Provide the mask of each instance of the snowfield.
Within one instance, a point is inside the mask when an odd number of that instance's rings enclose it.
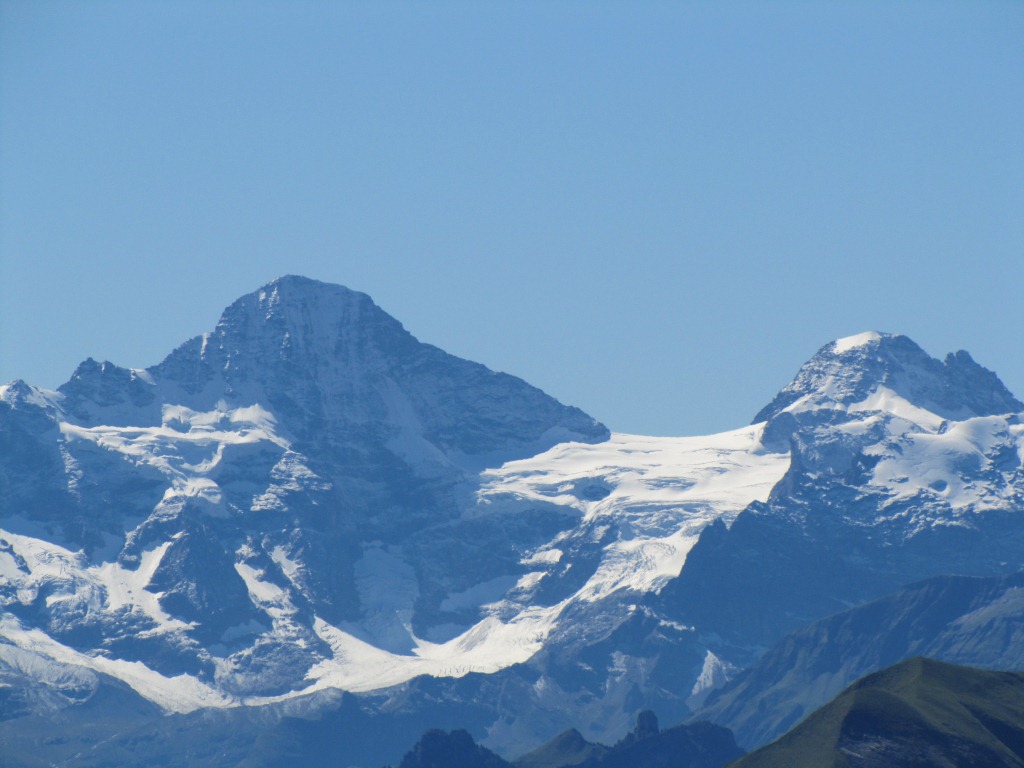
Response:
[[[963,351],[936,361],[906,337],[870,332],[826,344],[746,428],[703,437],[649,437],[619,433],[522,381],[421,343],[362,293],[289,276],[235,301],[212,332],[196,337],[144,372],[89,360],[55,393],[15,382],[0,389],[0,674],[53,691],[111,675],[169,712],[268,704],[327,690],[377,692],[419,677],[460,678],[531,664],[518,681],[521,711],[556,713],[566,722],[604,722],[603,739],[633,720],[644,696],[677,707],[706,696],[757,650],[702,625],[668,597],[709,558],[687,558],[709,525],[724,540],[750,530],[748,516],[775,515],[778,531],[812,520],[841,543],[826,555],[856,548],[879,529],[893,547],[925,529],[1008,515],[1024,503],[1024,405]],[[732,572],[698,582],[698,600],[717,601]],[[494,726],[512,740],[538,737],[525,717]],[[760,541],[740,546],[739,564]]]
[[[702,528],[718,518],[729,524],[750,501],[763,500],[788,468],[788,454],[767,452],[759,443],[763,424],[708,437],[668,438],[615,434],[603,444],[564,443],[532,458],[510,462],[481,474],[475,505],[464,513],[470,517],[501,513],[512,514],[524,504],[540,503],[572,509],[581,525],[525,556],[524,565],[551,566],[563,558],[559,545],[598,526],[614,526],[618,533],[594,575],[574,595],[551,606],[524,605],[521,595],[549,575],[548,569],[529,572],[513,584],[483,586],[448,601],[479,606],[484,618],[446,643],[433,643],[411,635],[408,653],[394,653],[377,646],[316,616],[312,630],[330,649],[330,655],[311,665],[297,690],[284,695],[239,697],[223,694],[191,675],[163,676],[139,662],[123,662],[69,648],[9,618],[0,630],[12,644],[59,664],[76,665],[117,677],[168,711],[269,703],[330,688],[359,692],[389,687],[422,675],[457,678],[472,672],[490,673],[527,660],[542,647],[567,606],[576,601],[598,602],[621,590],[652,592],[677,575]],[[200,414],[181,408],[164,408],[175,428],[60,427],[69,439],[90,441],[161,470],[171,482],[165,500],[177,495],[199,496],[215,507],[221,501],[214,482],[205,479],[226,445],[262,441],[288,448],[271,429],[273,421],[261,408]],[[44,586],[60,588],[47,599],[85,603],[93,612],[139,612],[156,624],[151,633],[181,633],[190,627],[162,610],[155,594],[145,587],[171,542],[146,552],[133,570],[113,561],[90,566],[82,555],[44,541],[0,531],[0,579],[16,585],[26,603]],[[264,579],[261,571],[241,561],[234,566],[248,588],[251,600],[267,614],[283,642],[298,635],[291,591]],[[401,582],[385,587],[402,565],[384,561],[365,588],[388,596],[402,593]],[[300,567],[277,548],[273,554],[293,580]],[[375,620],[394,620],[403,603],[382,606],[390,615]],[[221,424],[230,421],[240,432],[225,431]],[[504,592],[517,596],[505,602]]]
[[[596,444],[565,443],[533,458],[512,462],[484,473],[478,497],[484,507],[529,501],[555,503],[578,511],[583,521],[592,525],[614,524],[622,535],[607,551],[600,570],[579,592],[580,599],[598,600],[621,588],[644,592],[658,589],[669,579],[679,574],[688,552],[705,526],[719,518],[730,525],[740,511],[753,501],[764,501],[789,466],[789,455],[766,451],[760,442],[764,424],[705,437],[665,438],[614,433],[609,441]],[[571,532],[534,555],[541,558],[554,556],[559,541],[572,537]]]

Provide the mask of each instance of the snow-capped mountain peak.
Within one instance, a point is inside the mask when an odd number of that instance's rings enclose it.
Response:
[[[329,367],[341,363],[352,373],[360,368],[386,364],[389,360],[413,353],[419,344],[401,324],[377,306],[368,295],[340,286],[296,276],[284,276],[235,301],[225,310],[213,333],[204,338],[200,348],[200,357],[221,369],[228,380],[240,380],[269,365],[277,368],[283,363],[302,367],[306,375],[330,375]]]
[[[502,597],[529,570],[519,562],[533,549],[574,524],[576,511],[486,516],[460,527],[482,468],[536,455],[568,440],[582,445],[605,440],[610,432],[597,421],[520,380],[421,343],[363,293],[299,277],[285,276],[231,303],[213,331],[186,342],[159,364],[143,371],[87,359],[55,394],[15,382],[3,388],[0,418],[0,515],[5,522],[0,544],[14,552],[8,564],[0,554],[0,601],[60,642],[86,634],[119,636],[124,659],[150,659],[164,676],[186,671],[230,694],[277,693],[314,684],[373,687],[448,668],[461,652],[460,632],[472,630],[478,650],[511,634],[515,652],[474,652],[488,671],[529,656],[539,641],[532,617],[524,627],[480,612],[482,604]],[[346,661],[358,648],[399,671],[393,674]],[[418,659],[423,653],[439,658],[425,667]],[[88,645],[81,663],[99,650]],[[452,644],[427,652],[435,641]]]
[[[513,744],[547,717],[519,717],[525,709],[606,724],[592,737],[613,737],[647,697],[680,708],[711,691],[754,642],[731,625],[707,606],[728,611],[781,582],[794,563],[765,570],[744,555],[772,537],[742,538],[760,525],[795,527],[812,563],[832,561],[815,553],[813,541],[840,541],[835,551],[861,553],[865,529],[886,546],[902,546],[920,533],[1008,520],[1020,509],[1024,431],[1020,416],[990,415],[1024,410],[995,376],[961,352],[936,361],[905,336],[870,332],[832,342],[821,349],[749,427],[717,435],[674,439],[613,434],[599,422],[522,381],[422,343],[363,293],[291,275],[274,281],[230,304],[214,329],[179,346],[161,364],[142,370],[87,359],[56,393],[15,382],[0,388],[0,678],[6,653],[79,680],[110,675],[168,711],[286,702],[300,711],[331,689],[380,693],[418,677],[463,678],[467,697],[520,701],[519,715],[496,727],[493,738]],[[984,569],[1011,557],[986,546],[946,548]],[[727,569],[705,576],[728,541],[741,542]],[[766,636],[792,609],[772,606],[762,625]],[[484,694],[492,674],[505,674],[508,695]],[[828,581],[816,574],[793,585],[793,593]],[[834,594],[813,603],[834,609]],[[921,557],[923,574],[939,559]]]
[[[58,408],[59,394],[54,392],[30,385],[20,379],[16,379],[5,385],[0,385],[0,401],[9,407],[16,407],[21,404],[25,404],[53,411]]]
[[[796,376],[754,419],[754,423],[767,420],[783,412],[796,413],[820,410],[888,412],[915,422],[936,426],[944,421],[1024,411],[1024,405],[1011,394],[993,372],[980,366],[964,351],[949,354],[943,362],[933,358],[907,336],[871,331],[835,340],[822,347],[799,371]]]

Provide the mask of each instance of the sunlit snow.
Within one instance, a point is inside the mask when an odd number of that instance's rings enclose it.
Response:
[[[489,673],[528,659],[541,648],[566,606],[576,600],[596,601],[622,589],[650,591],[677,574],[702,528],[717,518],[730,522],[751,501],[764,499],[788,467],[788,455],[768,452],[759,444],[763,424],[723,434],[696,438],[658,438],[618,434],[601,444],[564,443],[534,458],[508,463],[482,474],[476,504],[466,516],[513,511],[526,499],[576,510],[581,526],[616,527],[619,538],[606,548],[598,571],[574,594],[551,607],[519,606],[510,617],[503,596],[531,589],[545,575],[541,570],[516,579],[498,578],[447,597],[446,609],[484,606],[481,620],[445,643],[434,643],[414,636],[409,623],[416,586],[407,566],[382,549],[368,549],[356,572],[357,586],[371,609],[369,621],[384,622],[366,636],[392,640],[383,648],[359,638],[360,628],[335,627],[317,617],[313,628],[333,654],[308,670],[306,687],[284,696],[237,698],[223,695],[191,676],[165,677],[144,666],[71,651],[38,631],[7,622],[3,632],[16,643],[64,663],[77,664],[122,678],[142,695],[172,711],[273,701],[326,688],[365,691],[400,683],[419,675],[458,677],[473,672]],[[164,425],[155,428],[61,425],[68,439],[88,440],[158,468],[170,481],[169,495],[185,494],[217,500],[216,486],[207,476],[227,444],[263,440],[285,449],[268,414],[259,408],[199,413],[172,407],[164,409]],[[28,562],[28,575],[5,553],[0,553],[0,575],[31,591],[33,584],[58,581],[66,586],[53,599],[87,600],[96,611],[137,610],[148,616],[162,633],[184,630],[187,625],[168,616],[146,586],[170,542],[143,553],[139,567],[131,571],[114,562],[89,567],[80,555],[28,537],[3,534],[16,553]],[[277,635],[296,635],[296,611],[288,590],[267,580],[260,569],[241,560],[235,566],[254,603],[271,617]],[[547,567],[559,562],[563,551],[553,542],[528,555],[523,564]],[[271,555],[294,587],[303,566],[278,546]],[[489,602],[506,612],[502,617],[486,608]]]
[[[870,331],[838,339],[834,342],[833,351],[837,354],[842,354],[851,350],[881,339],[881,334],[874,331]]]
[[[25,654],[18,663],[64,666],[72,679],[82,668],[115,676],[168,711],[267,703],[331,688],[360,692],[396,685],[421,675],[452,677],[493,672],[531,659],[559,629],[567,609],[608,600],[634,610],[638,596],[659,590],[680,571],[704,528],[718,520],[730,525],[751,502],[765,501],[790,466],[791,454],[763,446],[764,423],[711,436],[676,438],[615,434],[601,443],[562,442],[534,456],[475,471],[482,465],[435,447],[407,396],[393,384],[379,386],[389,430],[382,446],[425,482],[457,471],[460,493],[443,512],[453,524],[483,525],[550,513],[561,532],[512,549],[512,568],[464,578],[436,596],[437,622],[417,637],[413,621],[424,585],[416,562],[395,542],[363,541],[350,564],[358,619],[327,621],[308,601],[307,551],[291,539],[233,544],[243,603],[260,619],[243,618],[208,649],[216,674],[166,676],[139,662],[109,658],[104,650],[77,651],[3,613],[0,634]],[[1013,416],[962,418],[923,399],[911,403],[891,378],[855,387],[840,361],[830,358],[815,366],[779,409],[850,442],[874,459],[863,489],[882,495],[881,509],[904,515],[909,506],[931,516],[1013,507],[1024,448],[1024,426]],[[187,504],[217,518],[288,512],[289,494],[328,487],[280,429],[274,415],[259,404],[233,408],[221,401],[203,412],[172,404],[152,413],[151,426],[79,425],[60,417],[61,448],[68,490],[74,492],[82,474],[78,459],[100,448],[166,482],[154,512],[157,517]],[[17,534],[0,531],[0,581],[12,599],[29,606],[43,594],[47,606],[82,615],[140,619],[141,633],[194,643],[189,624],[166,613],[150,583],[178,533],[148,544],[125,565],[107,554],[75,552],[33,536],[46,534],[14,525]],[[289,670],[295,689],[276,695],[229,695],[215,687],[234,673],[237,657],[224,650],[230,639],[249,638],[271,645],[310,648],[301,665]],[[252,502],[228,502],[222,486],[225,467],[246,466],[251,455],[259,455],[269,468],[249,492]],[[62,396],[14,383],[0,388],[3,401],[27,402],[59,415]],[[701,697],[731,673],[726,663],[709,650],[692,694]],[[881,334],[870,332],[834,341],[830,352],[837,356],[880,340]],[[581,561],[590,569],[577,578],[560,579]],[[147,371],[132,371],[133,376],[152,383]],[[995,482],[976,482],[980,472]]]
[[[754,500],[764,501],[789,466],[789,454],[767,452],[759,443],[764,424],[710,436],[677,438],[613,434],[609,441],[596,444],[566,443],[532,458],[513,462],[485,473],[479,496],[484,508],[520,503],[524,500],[553,503],[577,509],[583,520],[599,525],[603,521],[615,522],[625,534],[608,548],[599,570],[578,593],[582,599],[597,600],[623,587],[643,591],[657,589],[681,570],[686,556],[704,527],[718,518],[730,524],[738,513]],[[536,563],[556,556],[542,549],[532,556]]]

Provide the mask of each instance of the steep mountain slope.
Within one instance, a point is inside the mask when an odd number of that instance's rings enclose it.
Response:
[[[788,445],[792,463],[766,503],[752,503],[730,527],[717,523],[704,529],[679,576],[663,590],[657,606],[736,646],[736,659],[747,649],[767,646],[808,622],[887,593],[907,583],[943,573],[992,574],[1012,572],[1024,566],[1024,465],[1024,423],[1021,405],[990,372],[977,365],[962,351],[941,362],[931,359],[906,337],[865,333],[824,346],[757,418],[765,418],[764,444],[781,450]]]
[[[184,708],[233,696],[283,693],[297,686],[318,661],[342,655],[406,652],[414,645],[412,626],[427,635],[432,625],[475,622],[459,607],[443,606],[445,599],[499,579],[506,590],[524,573],[519,549],[536,546],[572,524],[571,514],[546,514],[542,520],[498,517],[476,522],[462,519],[476,471],[487,462],[531,455],[564,439],[605,440],[607,429],[575,409],[564,407],[527,384],[419,343],[363,295],[299,278],[284,278],[228,307],[215,332],[189,342],[147,372],[86,362],[56,394],[17,384],[4,388],[0,432],[13,443],[2,455],[16,466],[0,475],[11,610],[22,622],[78,649],[98,639],[107,655],[153,664],[162,675],[187,673],[218,691],[180,704]],[[457,565],[429,590],[419,590],[415,550],[432,544],[416,534],[446,526]],[[485,539],[511,539],[511,546],[480,552]],[[335,629],[350,622],[359,626],[355,635]],[[18,627],[9,619],[4,632],[18,637]],[[380,589],[382,578],[394,581],[394,590]]]
[[[644,709],[638,716],[636,726],[612,747],[586,742],[577,731],[568,731],[511,763],[499,760],[491,753],[475,744],[467,731],[459,730],[448,733],[436,730],[426,733],[402,761],[399,768],[498,768],[511,765],[517,768],[571,768],[576,765],[585,768],[612,768],[720,768],[743,754],[728,730],[708,723],[681,725],[662,731],[653,712]]]
[[[316,699],[316,691],[384,691],[423,675],[454,678],[495,672],[531,659],[564,658],[575,668],[577,649],[609,640],[619,627],[661,623],[637,607],[637,596],[657,589],[676,574],[702,527],[719,517],[730,521],[753,500],[765,499],[789,463],[787,454],[762,447],[760,425],[705,439],[610,436],[605,426],[520,381],[420,343],[362,294],[295,276],[275,281],[229,306],[214,331],[183,344],[157,366],[141,371],[87,360],[56,393],[15,382],[0,389],[0,637],[51,666],[50,676],[92,673],[116,677],[168,712]],[[587,685],[600,693],[594,707],[618,709],[608,728],[627,723],[644,702],[625,703],[643,672],[620,658],[613,670],[590,670]],[[564,694],[547,687],[548,707],[564,711],[556,729],[579,708],[579,681],[563,677]],[[699,672],[704,650],[688,646],[679,674],[692,680]],[[62,705],[56,698],[36,697],[38,713]],[[519,674],[528,697],[539,671]],[[524,737],[515,727],[505,743]]]
[[[825,346],[750,427],[700,438],[653,438],[618,434],[523,382],[420,343],[362,293],[292,276],[275,281],[229,306],[214,331],[192,340],[146,371],[87,361],[54,393],[16,382],[0,388],[0,639],[32,662],[10,676],[18,720],[77,717],[79,679],[117,680],[173,718],[110,730],[100,743],[134,749],[136,764],[204,764],[174,752],[177,732],[204,733],[254,765],[244,733],[312,743],[317,721],[375,724],[347,731],[346,755],[375,756],[372,733],[393,733],[390,727],[465,727],[501,755],[517,754],[572,726],[586,739],[613,742],[645,707],[679,721],[782,633],[937,571],[1000,573],[1024,564],[1024,536],[1016,520],[1022,505],[1022,407],[991,374],[960,352],[939,363],[903,337],[867,333]]]
[[[819,410],[843,410],[848,412],[887,411],[903,415],[912,421],[963,420],[976,417],[1024,410],[1024,405],[1009,392],[994,373],[980,366],[964,351],[950,354],[941,362],[931,357],[905,335],[867,332],[828,343],[801,368],[796,376],[754,419],[755,423],[769,420],[785,412],[793,414]]]
[[[840,768],[889,768],[979,766],[1001,766],[1008,768],[1024,765],[1024,674],[980,671],[917,657],[858,681],[843,693],[776,742],[734,763],[732,768],[821,768],[826,765]]]
[[[693,716],[730,727],[741,744],[751,749],[775,739],[814,710],[828,702],[858,678],[918,655],[950,663],[996,670],[1024,670],[1024,573],[1003,577],[938,577],[910,586],[878,600],[823,619],[789,635],[762,656],[754,666],[711,695],[705,706]]]

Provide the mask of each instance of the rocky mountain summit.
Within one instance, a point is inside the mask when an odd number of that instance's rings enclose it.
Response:
[[[896,334],[868,332],[835,341],[824,346],[801,368],[792,382],[782,389],[772,401],[755,416],[754,422],[767,421],[784,412],[795,413],[822,409],[853,412],[901,410],[907,417],[924,416],[917,411],[925,411],[942,419],[954,420],[1024,411],[1024,405],[1009,392],[994,373],[977,364],[966,351],[951,353],[941,362],[931,357],[908,337]]]
[[[97,658],[141,663],[159,675],[188,674],[203,693],[194,703],[218,702],[225,696],[276,695],[304,685],[305,676],[318,661],[368,650],[409,651],[416,632],[433,637],[475,623],[476,595],[463,593],[495,582],[511,588],[521,569],[522,548],[544,542],[571,523],[570,515],[529,524],[510,518],[474,520],[472,490],[482,466],[527,457],[570,439],[583,443],[607,440],[608,430],[578,410],[558,403],[515,377],[494,372],[419,342],[363,294],[297,277],[281,278],[229,306],[214,332],[186,342],[158,365],[141,371],[87,361],[54,393],[15,383],[3,389],[0,434],[4,436],[4,473],[0,474],[0,504],[5,530],[9,620]],[[481,598],[495,594],[496,586],[482,588]],[[447,551],[433,552],[439,536]]]
[[[1024,419],[1021,405],[992,373],[975,364],[964,351],[947,357],[945,364],[931,358],[906,337],[872,333],[833,342],[815,355],[757,418],[765,418],[764,444],[778,451],[787,445],[791,463],[765,503],[752,503],[731,526],[716,523],[704,530],[679,578],[660,594],[665,609],[686,615],[699,626],[741,646],[768,645],[806,623],[892,591],[911,582],[941,574],[994,575],[1024,568],[1024,528],[1020,524],[1024,500]]]
[[[1,634],[40,665],[69,665],[79,674],[111,675],[170,712],[274,702],[327,690],[375,691],[424,675],[458,678],[471,673],[489,674],[531,658],[544,646],[600,640],[637,610],[629,593],[655,590],[678,571],[686,551],[708,520],[734,517],[751,500],[765,497],[784,469],[787,456],[759,449],[759,426],[707,440],[612,436],[603,425],[521,381],[422,344],[363,294],[299,277],[279,279],[228,306],[215,330],[185,343],[158,365],[141,371],[88,360],[55,392],[15,382],[0,389]]]
[[[363,294],[298,276],[274,281],[230,305],[213,331],[184,343],[157,366],[142,370],[88,360],[55,392],[16,382],[0,387],[0,687],[0,718],[45,718],[112,696],[148,736],[126,740],[92,726],[80,730],[109,745],[166,744],[138,759],[174,764],[170,720],[147,726],[150,708],[238,734],[291,727],[289,717],[346,717],[350,722],[408,723],[466,728],[501,756],[520,754],[569,727],[588,740],[615,743],[647,707],[676,723],[784,634],[831,613],[939,573],[1001,574],[1024,566],[1024,537],[1017,519],[1024,504],[1024,406],[964,352],[935,361],[906,337],[869,333],[827,344],[747,427],[706,437],[658,438],[619,434],[515,377],[460,359],[419,341]],[[375,754],[356,729],[345,736],[353,755]]]

